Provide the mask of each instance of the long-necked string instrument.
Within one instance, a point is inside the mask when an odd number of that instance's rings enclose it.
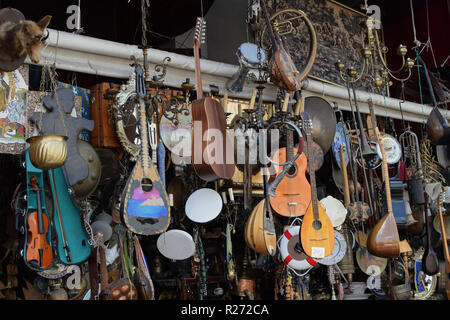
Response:
[[[393,213],[391,198],[389,176],[386,159],[387,159],[379,130],[377,126],[375,126],[375,132],[382,155],[382,171],[385,187],[387,210],[388,211],[376,224],[369,234],[367,241],[367,247],[370,253],[376,256],[388,258],[397,258],[400,254],[399,235],[395,219]],[[369,103],[369,107],[371,112],[371,117],[375,119],[372,103]]]
[[[308,152],[308,161],[310,168],[311,202],[306,213],[303,218],[300,235],[300,239],[304,252],[309,256],[313,258],[324,258],[330,255],[334,249],[335,239],[334,231],[332,223],[329,217],[318,200],[315,176],[315,171],[312,165],[312,152]],[[308,150],[312,150],[312,130],[311,132],[312,123],[307,112],[302,112],[303,128],[305,130],[307,139]]]

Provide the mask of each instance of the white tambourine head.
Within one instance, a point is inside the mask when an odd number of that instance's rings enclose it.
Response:
[[[333,227],[337,227],[343,224],[346,218],[347,212],[347,210],[341,201],[331,196],[327,196],[327,197],[320,200],[320,203],[329,217],[333,225]]]
[[[194,222],[199,223],[205,223],[211,221],[217,217],[220,213],[222,209],[223,202],[221,196],[214,190],[207,188],[203,188],[196,191],[190,195],[185,205],[185,211],[188,218]]]
[[[195,251],[195,244],[191,235],[183,230],[172,229],[160,235],[157,241],[157,247],[161,254],[165,257],[169,259],[178,260],[184,260],[194,255]]]

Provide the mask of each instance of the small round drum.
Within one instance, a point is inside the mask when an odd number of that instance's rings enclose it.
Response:
[[[346,218],[347,214],[347,210],[341,201],[331,196],[327,196],[327,197],[320,200],[320,203],[329,217],[333,225],[333,227],[338,227],[343,224]]]
[[[180,260],[184,260],[191,257],[195,252],[195,244],[191,235],[185,231],[176,229],[173,229],[161,234],[157,240],[157,247],[162,255],[169,259]]]
[[[203,188],[196,191],[190,195],[185,205],[185,211],[188,218],[194,222],[199,223],[205,223],[211,221],[217,217],[220,213],[222,209],[222,199],[220,195],[214,190],[207,188]]]
[[[393,137],[387,134],[383,134],[381,137],[382,142],[385,149],[388,164],[394,164],[398,163],[402,155],[402,151],[400,143]],[[378,144],[377,145],[377,152],[380,158],[382,158],[382,155],[381,150]]]
[[[252,43],[247,42],[240,45],[236,53],[240,63],[242,65],[249,68],[257,69],[260,65],[265,63],[266,59],[266,55],[265,51],[256,45]],[[258,59],[258,48],[260,55],[260,59]]]

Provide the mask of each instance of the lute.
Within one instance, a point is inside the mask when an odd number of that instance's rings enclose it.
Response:
[[[155,235],[164,232],[168,227],[170,223],[170,210],[168,196],[158,173],[149,155],[148,141],[147,122],[144,98],[145,94],[144,71],[139,65],[135,65],[136,81],[136,93],[139,98],[140,112],[141,148],[141,154],[132,171],[128,179],[122,194],[121,211],[123,220],[128,229],[137,234],[146,235]]]
[[[313,258],[324,258],[330,255],[334,249],[335,239],[334,231],[332,223],[327,214],[318,200],[315,176],[315,172],[312,166],[312,153],[308,153],[308,162],[310,167],[309,176],[310,174],[311,194],[311,202],[306,213],[303,218],[300,235],[300,239],[304,252],[309,256]],[[302,112],[303,127],[306,133],[307,144],[310,151],[312,147],[312,133],[311,129],[312,123],[307,112]]]
[[[233,154],[232,145],[227,136],[226,131],[227,124],[225,114],[221,103],[210,96],[205,97],[203,93],[202,86],[200,63],[199,50],[201,44],[204,40],[205,20],[199,17],[197,21],[196,29],[194,37],[194,50],[197,99],[192,102],[192,122],[193,126],[192,143],[192,160],[194,169],[197,175],[202,179],[206,181],[213,181],[219,179],[232,179],[235,169]],[[227,158],[231,155],[231,159]],[[222,134],[218,135],[219,131]],[[223,140],[220,142],[216,140]]]
[[[382,171],[385,184],[385,190],[387,209],[388,212],[380,219],[368,235],[367,244],[368,251],[375,256],[389,258],[395,258],[400,256],[399,236],[396,222],[393,213],[390,188],[389,176],[386,159],[386,155],[378,127],[375,127],[375,133],[383,156],[382,163]]]

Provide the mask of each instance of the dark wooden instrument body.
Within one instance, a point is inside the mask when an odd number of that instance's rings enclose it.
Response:
[[[427,240],[424,253],[422,259],[422,269],[424,273],[431,276],[437,274],[439,271],[439,263],[436,252],[434,250],[431,241],[431,229],[430,224],[431,222],[427,212],[428,212],[427,205],[425,205],[425,224]]]
[[[222,105],[216,100],[209,96],[192,102],[192,118],[194,126],[194,131],[192,143],[192,152],[193,166],[196,173],[200,178],[206,181],[213,181],[219,179],[232,179],[235,169],[233,147],[226,134],[226,120],[224,111]],[[210,154],[207,150],[209,144],[214,145],[218,147],[222,146],[222,150],[215,148],[215,154],[212,155],[213,159],[204,159]],[[201,123],[201,136],[195,136],[195,127],[196,123]],[[219,138],[223,139],[221,144],[212,137],[217,137],[218,132],[222,133]],[[231,155],[231,159],[227,159],[227,154]],[[231,151],[227,153],[227,148]]]

